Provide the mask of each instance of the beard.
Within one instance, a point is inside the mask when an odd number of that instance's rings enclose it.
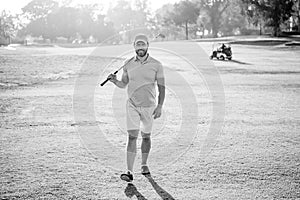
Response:
[[[137,50],[136,49],[136,53],[139,57],[143,57],[147,54],[147,50],[141,49]]]

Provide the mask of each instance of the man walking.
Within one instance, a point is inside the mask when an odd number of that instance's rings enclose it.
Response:
[[[128,98],[126,106],[126,118],[128,137],[126,158],[127,162],[127,173],[121,174],[121,179],[128,182],[133,181],[133,167],[136,154],[136,144],[139,133],[141,131],[142,140],[141,149],[142,154],[141,173],[144,175],[150,174],[149,168],[147,162],[148,157],[151,147],[151,135],[153,120],[160,117],[162,112],[162,107],[165,96],[165,82],[162,64],[158,61],[150,56],[148,52],[149,42],[147,36],[140,34],[135,37],[134,44],[135,53],[137,55],[126,61],[123,69],[122,80],[117,80],[115,75],[111,73],[108,77],[118,88],[125,88],[127,85],[127,90]],[[159,93],[158,98],[158,102],[156,105],[156,91],[155,84],[157,84]]]

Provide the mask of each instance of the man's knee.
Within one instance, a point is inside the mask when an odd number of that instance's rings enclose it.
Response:
[[[139,131],[140,130],[128,130],[128,140],[131,141],[136,141],[138,137]]]
[[[145,141],[150,141],[151,137],[151,133],[146,133],[142,132],[141,135],[142,135],[142,139]]]

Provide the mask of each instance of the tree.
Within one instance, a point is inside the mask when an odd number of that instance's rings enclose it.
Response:
[[[81,5],[77,10],[78,14],[77,15],[78,18],[76,26],[77,26],[77,32],[85,39],[87,39],[92,35],[95,23],[93,19],[93,15],[94,15],[96,8],[97,10],[97,5],[95,4],[93,5]]]
[[[188,41],[188,28],[189,24],[196,24],[199,14],[200,9],[198,8],[197,4],[194,3],[188,0],[184,1],[180,1],[180,2],[175,4],[174,7],[174,9],[170,17],[175,24],[180,26],[184,25],[185,29],[186,38]]]
[[[153,31],[155,35],[159,35],[161,33],[165,35],[167,39],[168,38],[177,39],[180,34],[180,28],[179,28],[173,23],[172,18],[171,16],[174,11],[174,4],[166,4],[159,8],[160,9],[156,10],[155,17],[149,20],[152,25],[152,31]]]
[[[25,28],[23,29],[25,29],[24,33],[33,35],[38,37],[41,36],[45,39],[48,38],[52,40],[55,38],[55,33],[53,22],[51,25],[51,20],[49,22],[49,17],[51,18],[52,16],[51,14],[58,11],[59,7],[58,2],[57,2],[53,0],[32,0],[32,1],[28,3],[25,7],[22,8],[23,13],[23,17],[28,18],[29,22]],[[61,19],[60,19],[56,22],[60,22]]]
[[[206,10],[202,10],[197,20],[197,24],[200,28],[201,33],[202,31],[202,36],[200,37],[204,37],[205,31],[206,30],[211,30],[211,27],[210,18],[207,11]]]
[[[114,25],[116,29],[120,31],[123,30],[127,30],[131,28],[132,22],[134,19],[135,18],[133,9],[131,7],[130,3],[124,0],[120,0],[115,7],[109,9],[107,13],[107,17]]]
[[[295,23],[295,26],[297,27],[294,27],[296,31],[297,30],[299,33],[300,31],[300,0],[294,0],[293,13],[293,19]]]
[[[23,13],[26,17],[26,18],[30,20],[34,20],[47,17],[48,14],[54,11],[59,8],[58,2],[57,2],[53,0],[32,0],[32,1],[28,3],[25,7],[22,8]]]
[[[241,31],[241,30],[245,30],[247,25],[247,20],[245,16],[243,14],[243,6],[240,1],[230,1],[230,4],[226,10],[224,11],[223,16],[221,22],[222,26],[220,28],[220,32],[224,35],[233,35]]]
[[[45,35],[47,33],[46,28],[47,30],[46,24],[46,20],[44,18],[40,18],[30,22],[26,27],[26,29],[25,33],[28,34],[29,34],[35,37],[38,37],[43,36],[41,37],[46,38]]]
[[[46,25],[45,29],[48,34],[49,35],[43,34],[44,37],[49,38],[54,38],[59,36],[63,37],[68,38],[68,40],[75,36],[78,31],[79,17],[79,12],[77,8],[71,7],[61,7],[56,11],[48,15],[46,19]]]
[[[132,39],[136,31],[135,29],[144,27],[148,24],[147,21],[148,12],[147,9],[147,0],[136,0],[135,3],[134,7],[131,6],[130,2],[123,0],[119,0],[116,6],[113,7],[108,10],[107,15],[108,20],[113,23],[114,26],[116,30],[123,33],[123,35],[124,39],[128,42],[132,42]]]
[[[293,6],[294,4],[293,0],[266,0],[262,1],[258,0],[242,0],[248,7],[248,11],[247,13],[249,17],[253,16],[253,13],[258,13],[263,17],[266,22],[266,25],[272,27],[274,36],[279,36],[280,30],[280,25],[290,18],[292,14],[293,10]]]
[[[253,6],[246,4],[242,1],[241,8],[242,6],[242,14],[245,16],[247,16],[247,19],[249,23],[257,27],[258,25],[259,27],[259,32],[261,36],[262,34],[262,30],[264,26],[264,18],[261,12],[258,11],[258,9],[253,9]]]
[[[200,6],[201,8],[206,10],[209,17],[213,36],[216,37],[218,36],[219,30],[221,26],[221,23],[222,15],[228,7],[230,3],[230,1],[228,0],[203,0],[200,2]]]
[[[150,14],[150,12],[148,8],[148,0],[135,0],[134,3],[133,9],[134,15],[133,24],[134,22],[135,26],[139,27],[147,25],[148,21],[148,17]]]
[[[17,30],[14,21],[14,16],[13,16],[5,11],[6,10],[3,10],[0,15],[0,44],[2,43],[9,44],[11,40],[12,37],[15,36]]]
[[[111,40],[107,41],[104,41],[115,34],[115,30],[113,26],[112,22],[105,22],[105,15],[98,14],[97,19],[96,19],[93,32],[93,36],[97,39],[98,42],[103,42],[103,41],[107,42],[111,42]]]

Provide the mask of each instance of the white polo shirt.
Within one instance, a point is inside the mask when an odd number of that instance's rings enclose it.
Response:
[[[147,54],[146,58],[142,63],[136,56],[130,59],[125,62],[125,66],[123,69],[128,75],[129,80],[127,88],[128,99],[133,105],[143,107],[148,107],[156,105],[156,91],[155,84],[158,78],[164,78],[164,74],[162,64],[158,61]]]

